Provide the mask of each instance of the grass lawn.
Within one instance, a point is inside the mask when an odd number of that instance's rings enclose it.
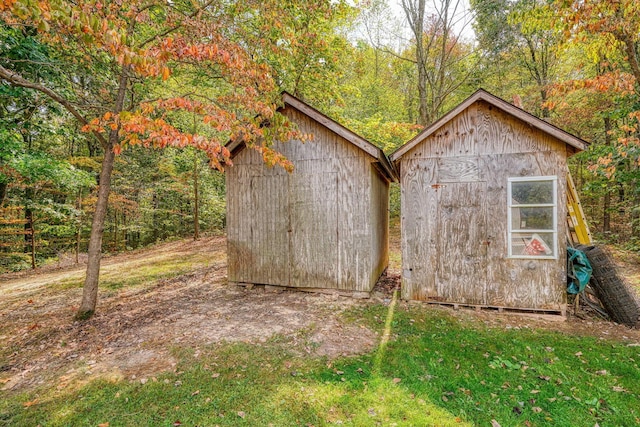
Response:
[[[235,343],[172,350],[178,364],[175,371],[150,378],[131,380],[96,380],[59,391],[53,383],[28,392],[2,395],[0,405],[0,425],[51,426],[197,426],[317,426],[337,424],[359,426],[426,426],[471,425],[490,426],[493,420],[503,426],[631,426],[640,424],[640,347],[586,336],[575,336],[529,327],[491,327],[441,309],[400,304],[393,311],[387,306],[380,304],[353,308],[346,313],[346,322],[364,326],[377,331],[383,339],[377,350],[367,354],[330,361],[322,358],[310,358],[286,336],[277,336],[262,344]]]

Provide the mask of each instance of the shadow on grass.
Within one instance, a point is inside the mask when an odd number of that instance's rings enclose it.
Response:
[[[310,412],[316,415],[318,424],[345,424],[358,426],[377,425],[455,426],[469,425],[442,408],[422,398],[418,397],[400,385],[401,379],[385,377],[381,373],[391,332],[397,301],[397,289],[388,308],[381,340],[373,361],[370,374],[366,372],[367,361],[363,364],[366,368],[347,365],[344,371],[334,370],[333,374],[338,376],[340,381],[331,376],[321,375],[318,379],[319,384],[310,384],[306,386],[288,385],[279,387],[275,398],[276,402],[293,402],[289,407],[298,407],[302,409],[298,416],[304,419],[304,412]]]

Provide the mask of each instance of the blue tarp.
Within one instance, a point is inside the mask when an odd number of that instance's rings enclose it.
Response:
[[[592,274],[592,267],[585,253],[571,247],[567,247],[568,256],[567,263],[567,292],[570,294],[577,294],[583,291],[586,286],[589,282]]]

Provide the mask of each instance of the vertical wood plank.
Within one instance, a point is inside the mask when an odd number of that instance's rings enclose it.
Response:
[[[338,234],[339,238],[338,247],[339,254],[338,285],[340,289],[351,289],[361,291],[371,291],[370,283],[371,267],[371,227],[369,210],[371,203],[370,161],[364,153],[359,152],[355,147],[339,143],[337,155],[338,185]]]
[[[389,231],[389,183],[383,178],[380,175],[374,167],[370,164],[371,178],[371,191],[372,197],[369,209],[371,229],[371,265],[367,291],[370,291],[374,286],[377,280],[388,265],[389,259],[389,249],[388,245]]]
[[[250,168],[248,164],[253,150],[243,150],[237,157],[238,162],[234,166],[227,169],[226,174],[227,208],[227,239],[228,261],[228,277],[229,281],[243,282],[250,278],[250,264],[245,261],[252,258],[252,251],[250,245],[249,224],[247,224],[246,212],[250,210],[251,205],[249,188],[250,182]]]
[[[564,157],[553,151],[535,153],[521,153],[484,156],[482,168],[488,180],[488,196],[495,202],[488,204],[488,218],[504,218],[503,222],[495,220],[489,223],[487,235],[491,243],[488,249],[488,258],[487,273],[488,277],[487,296],[487,304],[514,307],[548,309],[558,309],[566,302],[565,289],[566,259],[564,238],[566,217],[566,186],[563,169],[565,162]],[[509,177],[530,176],[552,176],[558,176],[558,260],[509,259],[507,248],[508,231],[506,218],[507,202],[507,191],[506,182]]]
[[[227,215],[229,255],[229,281],[368,291],[372,289],[378,274],[388,263],[388,184],[378,177],[372,179],[372,158],[361,150],[295,109],[285,108],[284,113],[305,133],[314,134],[314,140],[304,143],[296,140],[274,144],[273,148],[286,156],[294,165],[295,171],[291,176],[278,167],[267,168],[256,150],[244,149],[234,159],[235,166],[227,174],[228,192]]]
[[[249,230],[250,234],[249,243],[250,249],[250,256],[243,261],[249,265],[244,270],[251,271],[249,283],[253,283],[285,286],[289,285],[289,248],[288,229],[289,225],[288,210],[288,176],[265,176],[259,175],[251,177],[249,189],[251,201],[250,209],[245,213],[250,224]]]
[[[296,173],[291,176],[289,197],[290,221],[289,251],[290,265],[290,279],[289,286],[296,287],[308,287],[331,288],[337,287],[338,246],[337,236],[337,174],[333,173]]]
[[[487,253],[485,232],[486,218],[486,184],[481,182],[443,184],[438,190],[440,194],[438,206],[438,220],[437,224],[438,238],[437,252],[438,256],[438,267],[436,271],[437,283],[437,297],[445,301],[472,304],[485,304],[486,270],[486,257]]]
[[[444,125],[424,141],[409,152],[405,154],[404,158],[416,158],[429,157],[433,158],[465,156],[472,156],[477,154],[477,150],[478,114],[476,105],[474,104],[455,117],[448,123]]]
[[[403,163],[401,182],[402,233],[403,278],[402,297],[406,299],[424,300],[430,297],[437,296],[437,287],[434,273],[437,267],[437,189],[432,186],[436,184],[437,168],[437,159],[410,159]]]

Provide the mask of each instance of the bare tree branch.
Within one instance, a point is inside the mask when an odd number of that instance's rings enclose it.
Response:
[[[78,111],[70,101],[51,89],[41,84],[29,81],[13,71],[7,69],[0,65],[0,77],[13,85],[38,91],[46,95],[61,105],[70,113],[83,125],[88,124],[88,120]],[[94,131],[93,133],[104,148],[108,145],[105,137],[101,133]]]

